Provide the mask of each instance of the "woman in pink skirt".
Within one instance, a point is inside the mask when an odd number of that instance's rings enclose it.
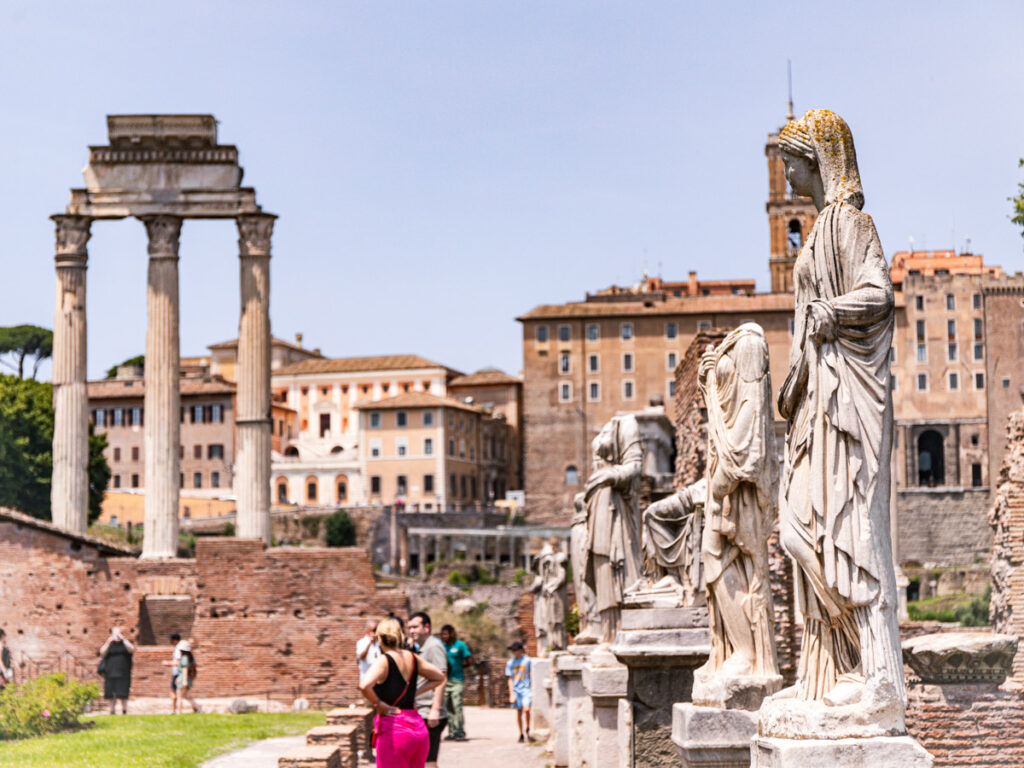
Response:
[[[404,636],[400,623],[394,619],[387,619],[378,624],[375,634],[384,653],[376,659],[360,681],[360,690],[376,711],[374,734],[377,768],[424,768],[429,746],[428,733],[422,717],[416,712],[415,699],[417,695],[444,685],[447,677],[438,668],[404,649]],[[427,681],[417,689],[416,682],[418,675]]]

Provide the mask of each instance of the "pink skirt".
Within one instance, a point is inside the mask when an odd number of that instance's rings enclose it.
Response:
[[[374,727],[376,737],[376,768],[424,768],[429,747],[429,738],[427,729],[423,720],[416,710],[401,710],[400,714],[392,716],[376,716]]]

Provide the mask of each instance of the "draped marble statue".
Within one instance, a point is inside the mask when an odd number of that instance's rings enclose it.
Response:
[[[563,650],[567,647],[566,616],[567,594],[565,562],[567,558],[565,553],[554,548],[548,541],[534,560],[532,566],[536,574],[531,590],[534,594],[534,622],[538,648],[544,656],[550,651]]]
[[[667,607],[676,607],[701,605],[705,602],[700,550],[700,536],[706,493],[706,481],[702,479],[692,485],[652,504],[642,513],[642,544],[645,561],[645,576],[628,590],[627,603]]]
[[[775,444],[768,347],[762,327],[746,322],[701,356],[697,381],[708,413],[707,491],[700,548],[707,594],[712,651],[708,662],[695,673],[693,701],[714,706],[756,709],[765,695],[776,692],[781,685],[774,639],[774,616],[768,577],[767,542],[777,510],[778,466]]]
[[[574,577],[582,582],[584,596],[577,590],[577,602],[580,607],[581,627],[577,642],[593,641],[595,634],[604,644],[613,642],[619,627],[622,601],[626,588],[638,581],[641,571],[641,541],[637,489],[643,461],[643,447],[637,420],[632,414],[613,417],[593,440],[593,466],[584,491],[577,496],[577,511],[572,532]],[[593,596],[593,610],[599,618],[595,626],[593,612],[588,616],[586,630],[583,625],[587,589]],[[585,522],[585,538],[578,537],[579,518]]]
[[[904,683],[897,619],[897,599],[890,531],[890,462],[893,428],[889,357],[894,325],[893,287],[872,218],[861,211],[864,201],[851,131],[841,117],[827,110],[813,110],[786,125],[778,140],[793,192],[811,197],[820,213],[794,265],[795,325],[789,372],[778,396],[779,411],[788,424],[780,499],[780,541],[796,563],[797,600],[804,622],[797,684],[768,700],[761,711],[762,735],[806,738],[808,728],[838,736],[871,736],[904,732]]]

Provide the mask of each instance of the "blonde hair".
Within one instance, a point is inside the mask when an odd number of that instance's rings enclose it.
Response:
[[[398,620],[393,618],[389,618],[380,622],[377,626],[375,634],[382,648],[386,650],[397,650],[403,648],[405,639],[403,630]]]

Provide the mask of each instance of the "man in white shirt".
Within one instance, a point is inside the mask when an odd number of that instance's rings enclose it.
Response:
[[[376,638],[375,633],[377,625],[377,621],[371,620],[367,622],[366,633],[357,642],[356,649],[360,680],[366,673],[372,664],[381,654],[379,645]]]

